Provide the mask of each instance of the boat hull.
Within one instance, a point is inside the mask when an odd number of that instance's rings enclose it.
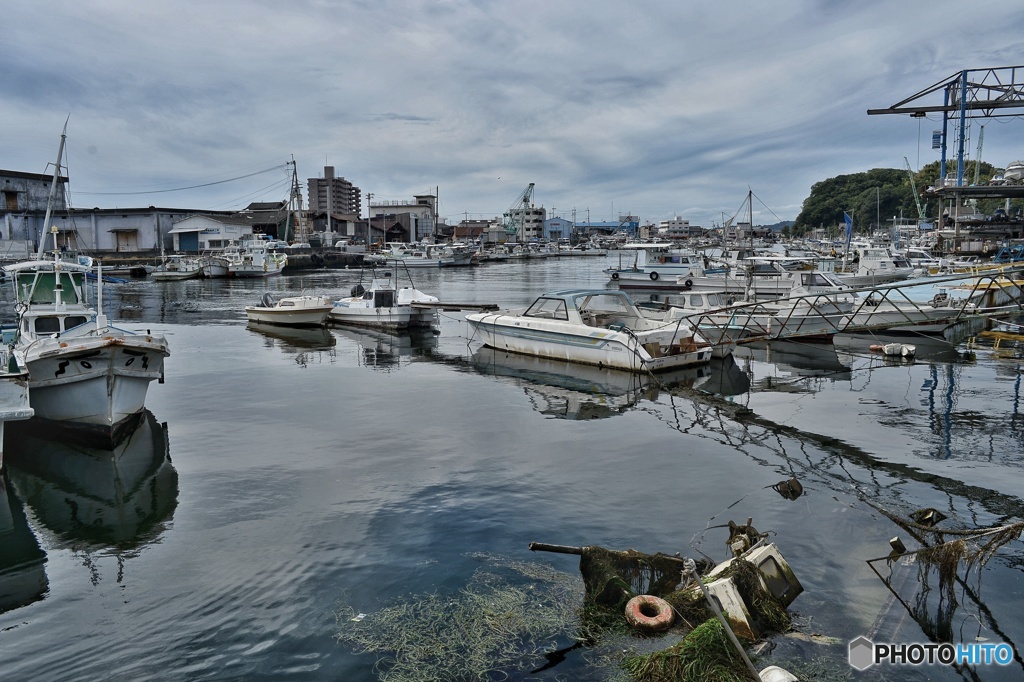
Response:
[[[166,342],[160,337],[138,335],[129,337],[108,335],[60,339],[40,339],[25,349],[25,357],[30,376],[29,385],[30,404],[35,413],[35,420],[62,424],[62,428],[93,433],[98,443],[115,442],[126,424],[144,409],[149,384],[154,380],[163,380],[163,360],[168,354]]]
[[[333,324],[354,326],[366,328],[392,330],[432,327],[436,318],[432,311],[421,311],[408,306],[381,307],[373,308],[346,307],[335,305],[328,316],[328,321]]]
[[[671,355],[651,356],[646,347],[636,342],[636,336],[619,331],[597,329],[577,330],[562,330],[530,325],[513,316],[489,315],[469,315],[466,319],[484,345],[501,350],[571,362],[636,371],[661,371],[706,363],[711,359],[712,348],[707,344]]]
[[[229,276],[241,278],[256,278],[267,277],[280,274],[284,268],[272,267],[268,266],[265,270],[262,266],[249,265],[244,266],[229,266]]]
[[[316,327],[324,325],[328,315],[332,309],[332,305],[325,305],[296,310],[292,310],[269,307],[246,307],[245,311],[249,321],[254,322],[281,326],[304,327]]]
[[[156,281],[174,281],[191,279],[200,277],[202,273],[202,269],[197,269],[192,271],[154,271],[150,276]]]

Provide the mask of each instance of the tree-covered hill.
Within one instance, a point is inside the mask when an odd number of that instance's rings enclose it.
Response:
[[[795,234],[804,234],[815,228],[831,228],[844,223],[844,211],[852,217],[858,229],[874,228],[880,222],[882,226],[890,225],[894,216],[914,220],[919,215],[907,170],[880,168],[865,172],[838,176],[814,184],[791,231]],[[914,185],[919,193],[938,182],[940,163],[936,161],[925,166],[914,175]],[[926,220],[935,221],[939,210],[937,204],[927,205],[921,200]],[[978,211],[991,212],[1003,203],[998,200],[979,201]],[[979,178],[986,182],[998,170],[982,161]],[[973,178],[975,161],[965,163],[965,178],[970,182]],[[947,163],[947,176],[956,176],[956,161]]]

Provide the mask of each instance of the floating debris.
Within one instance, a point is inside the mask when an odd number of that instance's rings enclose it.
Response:
[[[795,476],[787,480],[782,481],[771,486],[771,488],[781,495],[785,499],[793,501],[802,496],[804,491],[801,483]]]
[[[730,521],[728,544],[735,557],[717,566],[680,557],[661,554],[645,554],[632,549],[621,551],[592,546],[580,547],[532,543],[529,549],[580,555],[580,571],[586,587],[585,604],[592,623],[606,622],[610,627],[624,619],[638,634],[649,637],[665,631],[686,630],[684,638],[666,649],[624,657],[622,666],[634,679],[649,682],[687,681],[718,682],[744,681],[757,674],[737,637],[751,642],[766,634],[786,632],[792,624],[786,607],[803,589],[776,546],[765,542],[766,535],[758,532],[749,518],[743,526]],[[781,669],[766,670],[770,679],[796,679]]]

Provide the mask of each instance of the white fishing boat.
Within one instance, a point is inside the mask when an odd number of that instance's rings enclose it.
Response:
[[[241,249],[235,244],[234,244],[220,251],[211,251],[203,253],[199,259],[203,277],[208,278],[225,278],[229,276],[230,272],[230,266],[232,262],[240,262],[241,256]]]
[[[162,263],[150,274],[155,281],[163,281],[182,280],[200,277],[203,271],[200,259],[177,254],[172,254],[164,258]]]
[[[235,277],[266,277],[280,274],[286,265],[288,258],[286,254],[272,250],[264,239],[257,238],[244,241],[237,259],[233,259],[228,262],[228,276]]]
[[[411,244],[395,242],[387,244],[385,249],[378,254],[370,254],[363,259],[367,262],[381,264],[395,260],[400,261],[403,267],[410,268],[431,268],[465,266],[472,265],[475,252],[464,245],[434,244]]]
[[[695,328],[683,321],[665,322],[650,319],[644,316],[626,293],[620,291],[599,289],[554,291],[543,295],[524,311],[507,311],[471,314],[466,318],[478,339],[485,345],[501,350],[606,367],[613,367],[633,371],[660,371],[709,362],[713,349]]]
[[[332,302],[329,297],[309,295],[278,297],[271,292],[264,292],[259,304],[245,307],[246,316],[250,322],[296,327],[310,327],[323,326],[332,308]]]
[[[437,323],[438,314],[437,309],[429,306],[439,303],[439,299],[416,289],[412,286],[397,288],[391,271],[372,273],[369,288],[357,283],[351,290],[351,296],[335,300],[328,317],[329,323],[390,330],[400,330],[412,328],[434,327]]]
[[[170,351],[163,336],[146,333],[137,333],[111,326],[102,309],[104,281],[101,264],[92,274],[92,264],[61,261],[57,226],[51,226],[53,251],[47,255],[46,239],[42,236],[35,259],[4,266],[4,270],[12,283],[17,323],[14,351],[22,357],[29,376],[29,397],[34,416],[30,423],[52,433],[69,432],[82,441],[93,441],[102,447],[118,442],[137,422],[145,406],[145,400],[150,382],[163,379],[163,364]],[[65,139],[62,133],[43,225],[49,223],[55,200]],[[96,308],[90,307],[88,282],[90,274],[95,277]]]
[[[97,308],[92,308],[87,301],[89,267],[40,257],[35,260],[6,266],[5,270],[12,281],[18,319],[15,351],[23,355],[29,374],[29,397],[35,415],[34,422],[43,422],[57,429],[81,434],[101,445],[118,441],[144,407],[149,382],[163,379],[163,362],[170,352],[163,336],[148,333],[136,333],[111,326],[102,310],[102,272],[97,272]]]

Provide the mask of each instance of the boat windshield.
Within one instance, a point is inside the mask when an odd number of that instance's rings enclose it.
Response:
[[[807,287],[840,287],[844,285],[835,281],[828,275],[820,272],[812,273],[801,273],[801,285]]]
[[[524,314],[524,316],[542,318],[564,320],[568,320],[568,315],[565,301],[561,299],[541,297],[534,302]]]

